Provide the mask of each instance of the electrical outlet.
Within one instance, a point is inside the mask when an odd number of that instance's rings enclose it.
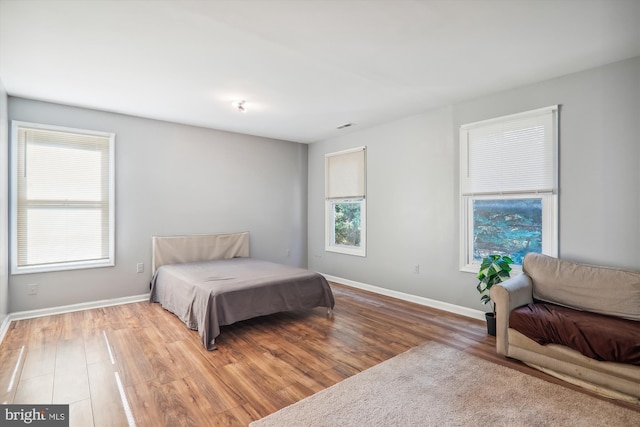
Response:
[[[418,264],[417,263],[414,267],[414,272],[415,274],[419,274],[420,272],[420,265]]]
[[[36,295],[38,291],[38,285],[36,284],[28,284],[27,287],[27,294],[30,295]]]
[[[144,271],[144,263],[137,263],[136,269],[137,273],[143,273]]]

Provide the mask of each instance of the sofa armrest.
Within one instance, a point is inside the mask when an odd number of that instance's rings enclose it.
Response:
[[[507,332],[509,325],[509,316],[511,311],[519,307],[533,302],[533,289],[531,279],[523,273],[499,284],[494,285],[490,290],[490,296],[495,305],[496,315],[496,349],[498,354],[508,355],[508,336]]]

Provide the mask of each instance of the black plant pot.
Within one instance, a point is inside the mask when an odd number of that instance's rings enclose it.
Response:
[[[485,315],[487,323],[487,333],[492,336],[496,336],[496,321],[495,314],[492,312],[486,312]]]

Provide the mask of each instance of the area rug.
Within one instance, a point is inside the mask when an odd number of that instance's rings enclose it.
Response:
[[[439,343],[429,342],[384,362],[253,423],[250,427],[317,426],[496,426],[640,426],[640,413],[487,361]]]

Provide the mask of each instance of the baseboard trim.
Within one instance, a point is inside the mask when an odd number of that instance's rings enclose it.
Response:
[[[480,320],[485,320],[485,313],[482,311],[440,301],[418,296],[375,286],[322,273],[321,273],[328,281],[332,281],[352,287],[395,298],[407,301],[453,313]]]
[[[74,304],[49,308],[32,310],[10,313],[8,317],[11,321],[22,320],[60,314],[106,307],[145,301],[149,301],[149,293],[146,294],[117,298]]]
[[[379,287],[343,278],[322,273],[327,280],[339,283],[348,286],[407,301],[480,320],[485,320],[484,312],[453,304],[418,296]],[[10,313],[4,320],[0,326],[0,344],[2,342],[11,322],[14,321],[79,311],[125,304],[145,301],[149,301],[149,293],[140,295],[96,301],[48,308]]]
[[[6,315],[0,325],[0,345],[3,341],[4,337],[6,334],[9,328],[11,321],[10,315]]]

